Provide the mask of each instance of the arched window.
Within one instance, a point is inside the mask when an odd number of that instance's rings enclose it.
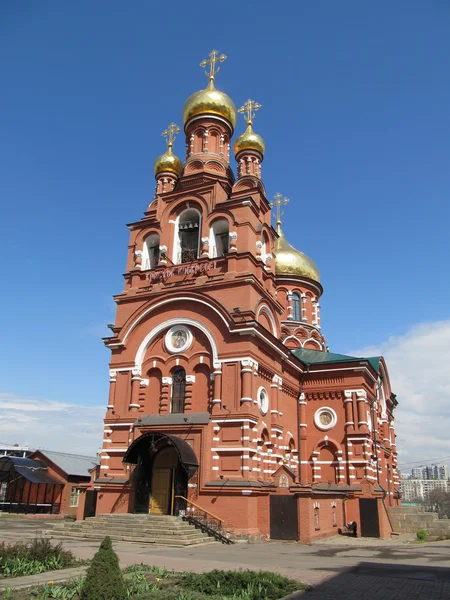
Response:
[[[293,311],[292,313],[294,322],[295,321],[301,321],[302,317],[301,308],[301,297],[299,293],[295,292],[294,292],[292,296],[292,306]]]
[[[143,269],[148,270],[156,268],[158,264],[160,257],[160,238],[159,234],[155,233],[148,236],[145,240],[143,248]]]
[[[171,409],[171,413],[183,413],[184,411],[185,398],[186,382],[186,371],[181,367],[177,367],[172,373],[172,386]]]
[[[194,209],[186,209],[180,216],[178,220],[178,224],[175,241],[175,261],[177,264],[195,261],[198,257],[199,251],[200,225],[200,215],[198,211]]]
[[[213,223],[211,230],[210,242],[211,248],[211,258],[221,257],[227,254],[229,250],[229,225],[227,219],[219,219]]]

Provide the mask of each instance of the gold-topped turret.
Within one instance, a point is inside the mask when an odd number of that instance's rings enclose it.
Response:
[[[205,71],[209,79],[207,88],[199,91],[191,95],[186,101],[183,108],[183,121],[185,125],[192,118],[203,114],[207,115],[210,114],[219,116],[227,120],[231,125],[233,129],[236,123],[236,108],[230,97],[226,94],[216,89],[214,84],[215,76],[220,69],[219,63],[224,62],[227,57],[223,54],[219,54],[217,50],[213,50],[209,55],[210,58],[202,61],[199,65],[203,68],[209,65],[209,71]]]
[[[157,158],[154,164],[154,169],[155,177],[162,173],[172,173],[179,177],[182,169],[182,163],[180,159],[173,154],[172,150],[174,142],[176,138],[176,134],[180,131],[180,127],[173,123],[172,122],[162,134],[166,141],[168,148],[166,152]]]
[[[263,155],[265,151],[265,143],[262,137],[255,133],[252,128],[253,120],[255,116],[255,112],[261,108],[261,105],[253,100],[248,99],[246,103],[238,109],[239,114],[243,114],[246,120],[247,128],[245,132],[240,136],[239,136],[234,145],[234,149],[235,155],[244,150],[251,150],[256,151]]]
[[[285,238],[281,228],[282,223],[281,218],[284,213],[281,207],[289,202],[289,198],[283,198],[282,194],[278,193],[274,196],[274,201],[270,204],[271,208],[275,208],[276,227],[279,237],[275,243],[275,269],[276,275],[290,275],[304,277],[320,283],[320,274],[317,266],[312,259],[289,244]]]

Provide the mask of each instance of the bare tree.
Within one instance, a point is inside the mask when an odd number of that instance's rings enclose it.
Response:
[[[440,518],[446,518],[450,517],[450,492],[440,489],[436,489],[429,491],[425,498],[425,504],[428,510],[433,510],[431,511],[437,512]]]

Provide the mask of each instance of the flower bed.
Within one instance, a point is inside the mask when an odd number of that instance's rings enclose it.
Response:
[[[70,551],[64,550],[61,544],[53,546],[49,540],[45,538],[35,538],[34,540],[24,543],[8,544],[4,542],[0,543],[0,578],[17,577],[42,573],[48,571],[61,569],[79,564],[81,564]]]
[[[294,591],[304,589],[304,585],[269,572],[243,571],[214,571],[203,574],[186,573],[178,574],[160,568],[143,565],[133,565],[124,571],[126,593],[129,600],[275,600],[280,599]],[[0,599],[5,600],[49,600],[58,598],[62,600],[81,600],[85,578],[79,578],[62,585],[54,585],[50,582],[39,588],[23,591],[14,592],[13,585]]]

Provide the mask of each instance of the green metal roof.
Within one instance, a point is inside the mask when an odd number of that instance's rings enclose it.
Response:
[[[364,360],[369,362],[372,366],[374,370],[378,373],[379,367],[380,357],[357,357],[341,354],[308,349],[299,348],[291,351],[295,356],[304,363],[308,365],[325,364],[347,362],[352,362]]]

